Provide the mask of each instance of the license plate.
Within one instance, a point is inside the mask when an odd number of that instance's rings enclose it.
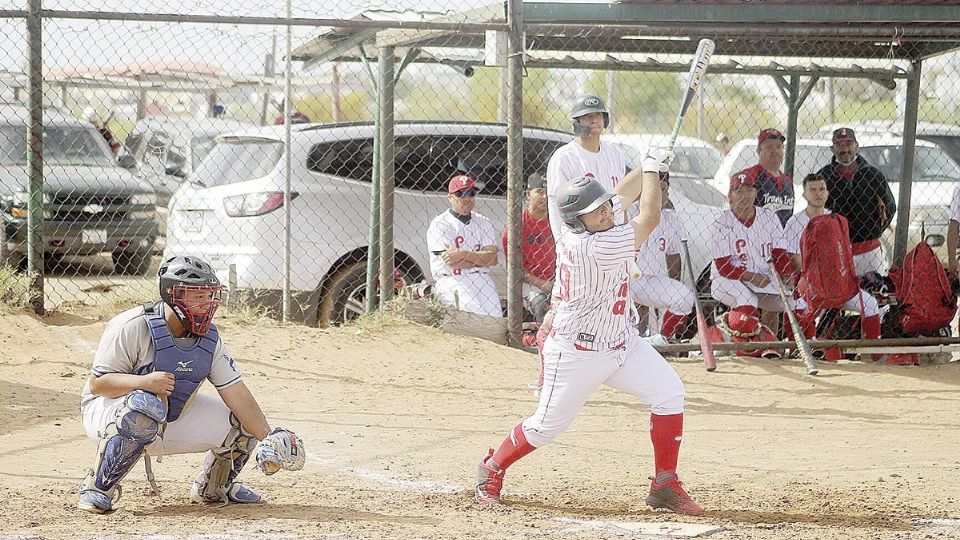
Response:
[[[189,232],[198,233],[202,231],[203,223],[203,213],[198,211],[184,213],[183,232]]]
[[[90,229],[81,231],[81,239],[84,244],[103,244],[107,242],[107,231],[102,229]]]

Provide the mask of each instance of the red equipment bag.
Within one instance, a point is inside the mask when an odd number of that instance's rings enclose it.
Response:
[[[952,289],[945,271],[939,259],[926,242],[921,242],[905,255],[902,267],[892,266],[889,276],[894,285],[899,306],[895,313],[905,335],[938,335],[939,330],[949,325],[957,311],[957,298]]]
[[[855,271],[847,221],[843,216],[835,214],[825,214],[811,219],[801,236],[800,247],[802,262],[802,271],[797,290],[805,298],[809,309],[815,310],[839,308],[859,291],[859,283]]]

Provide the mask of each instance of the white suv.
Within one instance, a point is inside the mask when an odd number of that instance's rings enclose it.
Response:
[[[945,244],[947,225],[946,210],[956,182],[960,180],[960,165],[955,161],[938,145],[924,140],[917,140],[911,193],[910,222],[908,237],[908,250],[924,236],[931,246],[938,248]],[[899,179],[902,161],[902,139],[891,135],[862,135],[858,132],[859,153],[867,162],[881,170],[888,180],[895,199],[899,199]],[[833,156],[829,134],[821,139],[798,139],[794,170],[794,179],[796,199],[795,212],[805,208],[806,202],[802,197],[802,180],[805,175],[816,171],[828,164]],[[713,181],[714,187],[725,193],[729,186],[730,177],[736,172],[757,163],[756,142],[753,138],[738,142],[724,159]],[[882,240],[888,257],[892,257],[892,233],[888,233]]]
[[[362,311],[368,243],[370,182],[373,165],[373,124],[301,125],[292,125],[292,280],[294,315],[308,323],[335,323],[352,318]],[[255,290],[267,306],[278,306],[283,282],[283,244],[284,126],[270,126],[224,135],[171,198],[165,256],[195,253],[210,260],[223,283],[230,283],[241,290]],[[396,125],[394,239],[397,268],[407,284],[429,277],[429,262],[425,235],[431,219],[450,208],[446,195],[447,180],[458,170],[469,173],[483,187],[476,210],[490,219],[499,233],[506,222],[506,126],[494,124],[421,122]],[[524,175],[544,171],[553,151],[573,138],[569,133],[526,127],[523,132]],[[719,209],[693,203],[684,193],[685,180],[677,177],[673,203],[693,233],[705,227]],[[709,258],[706,237],[690,240],[695,263],[700,267]],[[495,267],[493,276],[502,294],[505,290],[505,263]],[[690,191],[691,198],[704,199],[703,188],[716,192],[702,183]]]

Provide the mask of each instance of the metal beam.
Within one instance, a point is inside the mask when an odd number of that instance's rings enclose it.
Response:
[[[360,44],[375,37],[377,32],[377,29],[366,29],[358,32],[333,44],[318,54],[314,55],[309,55],[301,54],[292,56],[293,60],[304,61],[303,70],[310,69],[314,67],[355,49]]]
[[[507,79],[507,171],[508,179],[507,202],[508,215],[507,220],[508,233],[507,270],[508,343],[515,347],[521,347],[523,313],[522,290],[523,275],[521,246],[523,188],[523,142],[522,138],[523,116],[523,81],[524,61],[523,56],[524,38],[521,0],[508,0],[509,19],[511,24],[508,40],[507,64],[504,75]]]
[[[907,240],[911,209],[911,194],[915,152],[916,126],[918,115],[922,62],[918,60],[911,64],[911,70],[914,75],[907,83],[903,133],[903,155],[899,186],[899,194],[897,198],[897,207],[894,252],[893,261],[900,265],[907,250]]]
[[[395,96],[395,52],[393,47],[380,47],[378,56],[379,72],[378,97],[380,121],[379,128],[380,164],[380,271],[379,279],[380,303],[381,310],[392,298],[394,291],[394,238],[395,146],[395,118],[394,114]]]
[[[686,22],[708,21],[715,23],[749,23],[764,24],[774,22],[779,24],[798,23],[807,26],[825,23],[851,25],[888,23],[892,21],[902,21],[956,24],[960,19],[960,5],[919,5],[913,2],[904,2],[899,4],[867,5],[858,3],[832,4],[795,2],[788,4],[764,4],[761,9],[753,2],[736,3],[697,3],[695,10],[688,5],[664,2],[637,4],[538,2],[523,2],[523,17],[528,23],[549,22],[627,25],[652,21],[667,22]]]
[[[43,109],[42,40],[41,0],[29,0],[28,7],[29,15],[26,20],[29,87],[28,101],[29,105],[28,148],[27,158],[28,171],[27,258],[27,267],[30,280],[28,291],[29,299],[35,313],[41,315],[45,313],[44,276],[44,243],[43,238],[44,212]]]

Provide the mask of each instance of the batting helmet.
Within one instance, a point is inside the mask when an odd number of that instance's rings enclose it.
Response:
[[[612,200],[615,194],[607,191],[599,182],[589,176],[582,176],[574,180],[562,188],[556,197],[561,220],[576,233],[581,233],[587,230],[580,217],[589,213]]]
[[[159,284],[161,299],[170,306],[181,323],[188,328],[191,333],[201,336],[209,331],[215,313],[220,304],[222,288],[215,272],[209,264],[198,257],[186,256],[177,256],[168,259],[162,263],[158,271]],[[187,299],[187,292],[198,291],[203,294],[192,294]]]
[[[603,114],[605,128],[609,127],[610,119],[609,113],[603,100],[598,96],[590,94],[586,94],[577,97],[571,104],[570,111],[570,117],[573,122],[573,128],[574,134],[578,137],[584,137],[590,134],[590,129],[587,125],[580,123],[579,118],[585,115],[598,112]]]

